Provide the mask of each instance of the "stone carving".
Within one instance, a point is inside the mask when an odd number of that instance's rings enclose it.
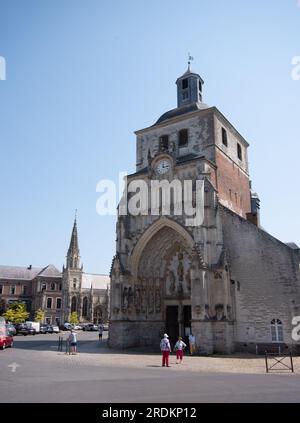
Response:
[[[133,308],[134,297],[134,293],[132,289],[132,287],[129,287],[127,294],[128,302],[127,300],[128,304],[128,310],[129,308],[131,312]]]
[[[178,279],[181,283],[183,280],[184,270],[182,261],[183,257],[183,255],[181,252],[178,256],[178,261],[179,259],[177,270]]]
[[[215,317],[216,320],[220,321],[226,319],[225,315],[224,314],[224,308],[223,304],[217,304],[215,307],[216,312]]]
[[[169,290],[171,294],[174,294],[175,292],[176,287],[175,282],[175,277],[174,273],[170,270],[168,272],[169,286]]]
[[[156,313],[159,313],[161,310],[161,292],[159,287],[156,287],[155,294],[155,309]]]
[[[122,297],[122,302],[123,310],[126,310],[128,307],[128,291],[127,287],[124,287]]]
[[[153,286],[151,286],[149,287],[148,298],[148,310],[151,315],[154,311],[154,295]]]
[[[178,286],[177,291],[179,295],[183,295],[183,286],[181,280],[178,284]]]
[[[140,296],[141,312],[144,313],[146,312],[146,294],[145,281],[143,280],[141,285]]]
[[[186,275],[185,279],[186,281],[186,288],[188,292],[191,292],[191,280],[190,273],[189,271]]]
[[[134,296],[134,305],[137,313],[141,312],[140,311],[140,301],[141,303],[140,294],[140,289],[138,285],[135,285]]]

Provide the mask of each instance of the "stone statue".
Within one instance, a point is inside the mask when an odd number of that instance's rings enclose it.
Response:
[[[186,275],[185,279],[186,281],[186,287],[188,292],[191,292],[191,280],[190,273],[189,271]]]
[[[177,269],[178,279],[181,283],[183,281],[184,271],[183,263],[182,262],[183,256],[181,253],[178,258],[179,260]]]
[[[132,288],[133,287],[129,287],[127,295],[128,297],[128,308],[132,308],[133,305],[134,295]]]
[[[174,295],[176,286],[175,283],[175,278],[174,274],[170,269],[168,272],[169,286],[169,290],[172,295],[173,293]]]
[[[156,287],[155,294],[155,310],[158,314],[161,310],[161,292],[159,287]]]
[[[123,292],[122,301],[123,309],[127,309],[128,305],[128,292],[127,287],[124,287]]]

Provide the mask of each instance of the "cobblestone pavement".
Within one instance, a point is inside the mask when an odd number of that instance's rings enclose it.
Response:
[[[99,343],[97,333],[79,333],[78,355],[70,355],[57,351],[58,335],[37,335],[33,337],[15,337],[15,348],[0,351],[0,402],[178,402],[273,402],[300,401],[300,357],[294,359],[295,373],[266,374],[264,357],[234,355],[230,357],[226,356],[196,357],[185,356],[183,365],[175,365],[175,355],[171,356],[169,369],[161,367],[161,357],[159,353],[113,351],[107,348],[105,339]]]

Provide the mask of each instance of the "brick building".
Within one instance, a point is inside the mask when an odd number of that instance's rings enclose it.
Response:
[[[117,247],[111,270],[111,313],[109,343],[111,347],[129,347],[137,345],[156,345],[163,333],[167,332],[173,341],[179,335],[186,336],[191,332],[195,335],[201,351],[205,353],[229,353],[236,350],[252,351],[267,344],[282,344],[293,345],[292,332],[292,318],[300,313],[299,248],[294,244],[286,244],[276,239],[260,227],[259,216],[260,201],[256,193],[251,190],[248,165],[248,143],[216,107],[210,107],[203,102],[203,79],[198,75],[189,69],[177,81],[177,108],[166,112],[150,127],[136,131],[136,172],[127,178],[127,191],[133,181],[138,186],[142,181],[150,190],[153,182],[193,181],[193,201],[196,197],[196,181],[203,181],[204,220],[201,224],[190,226],[187,222],[187,215],[184,208],[182,214],[175,214],[175,206],[182,205],[182,199],[176,200],[170,193],[171,211],[163,216],[161,204],[159,214],[148,213],[148,206],[137,215],[119,213],[117,227]],[[128,206],[129,198],[124,195],[119,207]]]
[[[30,318],[33,318],[36,311],[40,308],[45,311],[45,322],[52,324],[60,324],[68,321],[71,312],[77,312],[80,322],[93,322],[98,323],[100,320],[107,321],[108,317],[109,283],[109,277],[105,275],[90,274],[83,272],[83,268],[80,264],[80,253],[78,243],[77,224],[75,219],[71,237],[70,246],[68,251],[66,264],[61,273],[56,267],[51,264],[43,268],[32,267],[31,265],[27,267],[9,266],[0,266],[0,315],[4,312],[10,304],[21,302],[25,304],[27,309],[30,313]]]

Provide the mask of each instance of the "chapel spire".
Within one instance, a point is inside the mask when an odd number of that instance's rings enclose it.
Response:
[[[77,211],[76,209],[75,216],[70,243],[67,255],[67,268],[75,269],[79,269],[80,267],[80,253],[78,241],[77,222]]]

